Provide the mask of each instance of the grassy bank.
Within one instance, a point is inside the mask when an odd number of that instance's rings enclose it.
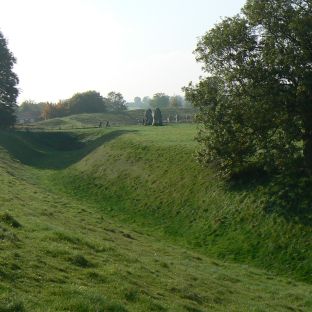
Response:
[[[252,249],[251,244],[257,233],[272,230],[262,237],[269,249],[276,244],[275,237],[282,237],[289,227],[288,244],[283,243],[289,255],[289,268],[295,268],[295,252],[310,241],[308,229],[297,224],[288,224],[277,216],[265,215],[250,192],[230,191],[208,171],[204,171],[193,162],[191,155],[196,146],[193,142],[194,128],[183,126],[156,128],[132,127],[121,129],[77,131],[73,133],[61,132],[0,132],[0,311],[288,311],[310,311],[312,307],[312,289],[310,285],[254,268],[248,265],[232,264],[208,257],[204,253],[231,259],[264,265],[259,252],[264,244],[254,241],[255,249],[254,256],[247,256]],[[270,263],[275,270],[288,267],[275,247]],[[199,253],[183,246],[192,245],[200,249]],[[244,243],[246,247],[239,253],[236,249]],[[292,275],[301,276],[301,271],[292,270]],[[250,226],[254,232],[252,236],[247,230]],[[309,249],[303,255],[308,260]],[[270,237],[274,229],[276,236]]]
[[[73,197],[92,201],[105,211],[129,222],[133,222],[149,229],[155,229],[176,240],[199,249],[204,253],[224,259],[254,264],[275,272],[290,274],[306,281],[312,281],[312,253],[310,244],[312,238],[311,225],[293,216],[289,218],[275,212],[268,213],[265,209],[264,191],[269,185],[248,185],[232,188],[218,179],[213,170],[201,168],[194,160],[193,154],[197,146],[193,139],[195,132],[195,126],[186,125],[158,128],[131,127],[121,132],[108,131],[103,137],[108,140],[65,171],[59,172],[54,176],[55,186],[61,181],[62,189]]]

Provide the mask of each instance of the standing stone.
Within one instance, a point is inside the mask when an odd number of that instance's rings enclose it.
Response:
[[[159,108],[156,108],[154,112],[153,110],[153,121],[152,125],[155,126],[162,126],[163,124],[162,120],[162,116],[161,112]]]
[[[152,125],[153,123],[153,114],[151,109],[147,109],[144,114],[143,123],[143,125],[147,126],[148,125]]]
[[[170,113],[167,118],[167,123],[169,124],[171,121],[170,117],[171,119]]]

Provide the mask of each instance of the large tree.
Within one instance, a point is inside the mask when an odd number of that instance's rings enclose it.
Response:
[[[35,103],[35,102],[31,100],[27,100],[23,102],[22,102],[20,106],[18,107],[17,112],[17,118],[20,119],[27,119],[39,120],[42,118],[42,114],[44,109],[46,105],[46,103]]]
[[[150,106],[154,108],[165,108],[169,107],[170,99],[170,97],[164,93],[157,93],[155,94],[154,94],[152,99],[150,101]]]
[[[202,161],[216,164],[223,174],[232,175],[256,164],[266,170],[277,169],[282,170],[301,159],[301,164],[311,175],[312,167],[312,5],[310,0],[270,0],[264,1],[248,0],[240,14],[231,18],[226,18],[209,31],[199,40],[196,51],[197,60],[203,63],[207,76],[200,81],[198,85],[185,88],[187,98],[200,108],[199,119],[204,126],[198,138],[203,144],[203,148],[199,156]]]
[[[18,94],[17,83],[18,85],[18,79],[17,75],[13,71],[13,67],[16,61],[13,55],[9,50],[7,46],[7,42],[2,33],[0,31],[0,128],[6,128],[11,126],[15,124],[16,119],[15,115],[16,101]]]
[[[108,107],[111,111],[118,112],[127,110],[126,102],[123,97],[121,93],[112,91],[108,93],[106,100]]]
[[[66,108],[63,110],[67,111],[67,114],[71,114],[92,113],[98,113],[106,111],[107,107],[106,107],[104,98],[103,98],[99,92],[92,90],[88,91],[74,94],[70,99],[66,100],[61,103],[59,103],[59,107],[63,106]]]
[[[84,92],[75,94],[70,98],[66,100],[62,100],[55,104],[51,103],[47,103],[44,107],[41,118],[48,119],[58,117],[62,117],[75,114],[92,113],[99,113],[107,111],[107,106],[106,99],[102,97],[100,93],[96,91],[88,91]]]
[[[142,100],[143,107],[146,109],[151,106],[150,105],[151,100],[149,96],[144,96]]]

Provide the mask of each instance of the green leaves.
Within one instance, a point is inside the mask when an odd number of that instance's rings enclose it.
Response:
[[[18,79],[17,75],[13,71],[13,67],[16,61],[12,53],[8,49],[6,40],[0,31],[0,128],[6,128],[14,125],[16,119],[14,114],[16,105],[16,101],[18,94],[17,83],[18,85]]]
[[[109,110],[114,111],[123,111],[127,110],[126,102],[123,97],[121,93],[118,92],[118,93],[111,91],[113,92],[108,93],[106,100],[107,104]]]
[[[241,14],[223,20],[203,36],[199,41],[195,51],[197,61],[201,62],[208,77],[202,78],[198,85],[190,85],[185,89],[187,98],[199,108],[198,121],[205,125],[198,138],[203,145],[199,157],[202,161],[216,164],[221,174],[230,177],[254,165],[268,171],[275,170],[284,171],[304,154],[306,170],[312,170],[312,109],[311,105],[312,95],[312,10],[310,2],[302,0],[280,0],[260,1],[248,0]]]

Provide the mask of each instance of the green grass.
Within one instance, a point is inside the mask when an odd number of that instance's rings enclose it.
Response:
[[[133,222],[151,231],[160,232],[182,244],[196,248],[209,255],[213,255],[219,258],[253,264],[275,272],[289,274],[307,281],[312,281],[312,252],[310,245],[312,236],[311,224],[302,222],[300,218],[287,219],[283,215],[265,212],[263,191],[267,186],[250,186],[246,188],[231,188],[218,179],[213,171],[201,167],[194,161],[193,154],[196,147],[193,138],[195,134],[195,126],[181,125],[160,128],[132,127],[126,132],[96,149],[67,169],[54,175],[55,185],[72,197],[93,202],[100,207],[106,203],[102,211],[127,222]]]
[[[93,127],[97,127],[101,121],[105,127],[106,121],[109,121],[111,125],[115,126],[126,125],[136,125],[142,123],[143,116],[145,110],[141,109],[136,110],[131,110],[123,112],[109,113],[103,113],[83,114],[73,115],[66,117],[49,119],[49,120],[38,122],[33,125],[35,128],[56,129],[69,129],[78,128]],[[177,113],[179,117],[182,120],[186,119],[187,114],[189,119],[194,114],[195,110],[191,108],[166,108],[161,110],[162,112],[163,120],[166,121],[169,115],[172,121],[173,121]]]
[[[289,277],[303,278],[303,269],[308,270],[311,263],[309,244],[311,237],[308,227],[295,223],[288,223],[277,215],[266,215],[262,210],[254,190],[242,192],[227,189],[210,170],[200,168],[193,160],[192,155],[196,147],[192,140],[196,128],[187,125],[161,128],[137,127],[85,130],[72,133],[62,132],[0,132],[0,311],[290,311],[312,311],[312,286]],[[247,263],[243,265],[221,261],[221,257]],[[250,264],[271,267],[270,272],[257,269]],[[284,268],[290,276],[276,275]],[[264,259],[271,252],[271,257]]]

